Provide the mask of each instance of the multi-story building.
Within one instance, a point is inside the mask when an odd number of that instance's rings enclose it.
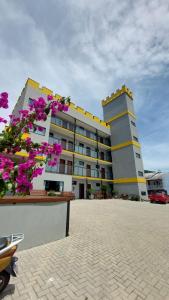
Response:
[[[151,171],[145,171],[145,176],[147,183],[147,189],[150,194],[150,192],[159,191],[166,191],[168,195],[169,193],[169,173],[167,172],[163,172],[157,171],[159,172]]]
[[[33,187],[38,190],[74,191],[76,198],[86,198],[88,195],[87,190],[92,189],[99,191],[104,184],[109,191],[114,190],[121,194],[124,193],[138,195],[143,198],[147,198],[146,180],[145,182],[141,152],[136,127],[132,93],[123,85],[122,90],[118,90],[113,94],[102,101],[104,121],[93,115],[89,112],[71,102],[68,112],[59,112],[57,116],[49,115],[46,122],[37,122],[38,125],[44,128],[43,131],[38,131],[38,126],[30,134],[33,141],[41,142],[45,141],[51,143],[61,143],[63,150],[58,165],[55,167],[46,166],[43,175],[34,180]],[[31,79],[28,79],[16,104],[14,109],[13,114],[17,115],[20,109],[26,109],[33,100],[41,96],[45,98],[51,93],[56,100],[61,97],[57,94],[54,95],[52,91],[44,87],[40,87],[39,83]]]

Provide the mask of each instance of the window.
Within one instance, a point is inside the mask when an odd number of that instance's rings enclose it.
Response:
[[[135,122],[131,120],[131,123],[135,128],[136,126]]]
[[[77,181],[72,181],[72,185],[77,185]]]
[[[68,149],[69,151],[73,151],[73,143],[74,142],[70,141],[68,143]]]
[[[74,131],[74,124],[70,123],[68,123],[69,127],[69,130]]]
[[[90,138],[96,140],[96,134],[92,132],[90,132]]]
[[[141,176],[143,176],[143,172],[139,171],[138,170],[138,175]]]
[[[141,158],[141,155],[138,153],[136,153],[136,157],[139,158]]]
[[[87,156],[91,156],[91,151],[90,147],[86,147],[86,154]]]
[[[28,103],[29,105],[33,105],[34,101],[34,99],[29,98]]]
[[[61,144],[64,150],[65,148],[66,150],[66,141],[67,143],[66,139],[61,138],[63,139],[61,139]]]
[[[79,161],[79,164],[80,166],[84,166],[84,162],[83,161]]]
[[[45,190],[48,191],[52,190],[53,191],[60,192],[64,191],[64,182],[60,181],[47,181],[49,180],[45,181]]]
[[[96,186],[99,187],[100,187],[100,183],[96,183]]]
[[[100,143],[103,143],[103,137],[99,137],[100,141]]]
[[[90,131],[86,130],[86,136],[90,138]]]
[[[79,143],[78,152],[82,154],[85,154],[84,144],[83,143]]]
[[[54,134],[50,132],[49,135],[49,137],[53,137],[54,135]]]
[[[146,192],[145,191],[141,191],[141,194],[142,196],[146,196]]]
[[[67,128],[68,122],[64,120],[62,120],[62,124],[63,128]]]
[[[105,144],[106,144],[110,146],[111,144],[110,138],[105,138]]]
[[[138,142],[138,138],[134,136],[133,135],[133,139]]]
[[[62,120],[59,118],[52,115],[51,122],[59,126],[62,126]]]
[[[34,123],[34,128],[29,130],[31,131],[29,132],[32,132],[39,135],[43,135],[44,136],[46,132],[46,128],[41,126],[39,126],[35,124]]]

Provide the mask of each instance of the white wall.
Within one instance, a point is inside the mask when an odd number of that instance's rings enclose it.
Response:
[[[165,173],[167,174],[164,174],[162,178],[163,182],[163,187],[166,191],[167,189],[167,193],[169,196],[169,173]]]
[[[54,241],[65,237],[66,233],[67,202],[61,202],[59,203],[49,203],[27,204],[18,204],[0,205],[0,236],[7,235],[13,233],[24,233],[25,237],[24,241],[20,244],[19,249],[26,249],[46,243]]]
[[[44,190],[45,188],[45,180],[58,181],[63,181],[64,183],[64,191],[72,191],[72,176],[70,175],[58,174],[52,173],[48,173],[44,171],[42,175],[38,177],[33,180],[33,189],[40,190]]]

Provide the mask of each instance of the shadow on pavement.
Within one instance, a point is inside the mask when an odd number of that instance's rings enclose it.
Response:
[[[9,284],[5,290],[0,294],[0,300],[4,299],[6,296],[14,294],[15,289],[15,285],[13,284]]]

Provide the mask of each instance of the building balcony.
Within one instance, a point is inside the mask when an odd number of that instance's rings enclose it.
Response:
[[[94,132],[87,130],[84,128],[79,126],[75,126],[75,124],[69,122],[62,119],[58,117],[52,116],[51,119],[51,123],[53,124],[69,131],[71,131],[71,132],[84,137],[85,138],[89,139],[95,142],[95,143],[99,142],[98,143],[108,147],[110,147],[110,139],[108,138],[104,138],[100,136],[96,136],[98,135]]]
[[[61,174],[76,176],[80,176],[90,178],[88,177],[100,179],[107,179],[112,180],[113,178],[113,176],[111,172],[110,171],[106,171],[103,167],[100,171],[100,169],[91,169],[75,165],[73,171],[73,165],[65,164],[58,164],[58,165],[53,167],[46,165],[46,167],[45,171],[47,172]]]
[[[75,148],[73,142],[69,141],[67,143],[67,141],[63,139],[63,140],[57,138],[51,137],[49,137],[49,144],[51,144],[58,143],[62,145],[63,150],[65,150],[70,151],[70,152],[79,154],[93,158],[105,161],[110,162],[112,161],[111,156],[110,154],[102,152],[98,152],[90,148],[91,147],[80,146],[76,144],[75,143]]]

